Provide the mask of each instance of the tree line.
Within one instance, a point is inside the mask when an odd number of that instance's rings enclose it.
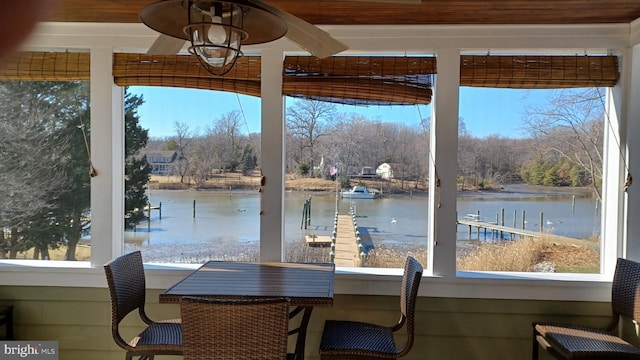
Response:
[[[605,122],[603,94],[599,88],[558,90],[545,103],[529,108],[523,116],[522,137],[508,137],[497,134],[482,138],[475,136],[467,130],[464,119],[459,119],[458,134],[458,183],[461,190],[483,188],[509,182],[517,182],[536,185],[592,187],[596,197],[600,196],[603,133]],[[394,178],[402,188],[428,186],[429,163],[433,158],[429,152],[430,118],[424,118],[414,124],[388,122],[383,119],[368,119],[359,114],[338,113],[333,104],[319,101],[298,101],[287,109],[286,126],[286,172],[308,176],[330,178],[329,167],[336,166],[342,180],[366,166],[375,168],[384,163],[391,164]],[[202,185],[213,173],[223,171],[239,171],[247,173],[260,165],[260,134],[242,132],[244,120],[240,111],[232,111],[214,120],[202,131],[190,127],[187,122],[174,122],[175,135],[164,139],[153,139],[147,149],[176,151],[180,154],[174,170],[183,182],[192,178],[197,186]]]

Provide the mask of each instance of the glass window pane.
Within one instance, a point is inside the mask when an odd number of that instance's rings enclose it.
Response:
[[[135,110],[140,128],[148,132],[148,141],[127,159],[127,180],[132,180],[131,173],[148,172],[148,181],[138,195],[142,202],[136,205],[128,205],[127,224],[125,231],[125,250],[141,249],[145,262],[200,263],[210,260],[258,261],[259,252],[259,216],[260,200],[258,190],[260,182],[259,160],[260,148],[260,99],[231,93],[189,89],[145,87],[130,87],[127,91],[141,99],[140,104]],[[136,194],[127,186],[127,196]],[[144,159],[144,164],[135,163]]]
[[[603,133],[607,121],[604,110],[604,89],[593,88],[553,90],[530,90],[475,88],[461,88],[459,133],[458,216],[458,270],[474,270],[599,273],[601,216],[600,211],[601,196]]]
[[[332,261],[343,267],[375,267],[402,268],[407,255],[414,255],[422,264],[426,264],[427,237],[429,120],[422,114],[430,114],[430,106],[385,106],[365,107],[338,105],[311,100],[289,100],[287,104],[287,156],[285,261],[323,262]]]

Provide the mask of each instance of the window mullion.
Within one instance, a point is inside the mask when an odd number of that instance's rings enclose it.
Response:
[[[124,202],[124,112],[123,89],[113,85],[112,68],[112,47],[98,47],[91,49],[91,131],[91,159],[98,175],[91,178],[91,262],[93,267],[99,267],[113,258],[122,254],[124,242],[123,238],[124,220],[123,216]]]
[[[431,124],[430,152],[429,209],[429,248],[433,250],[428,253],[428,269],[432,269],[434,275],[454,278],[456,269],[456,202],[457,188],[456,184],[457,166],[457,134],[459,105],[460,49],[442,49],[437,52],[437,71],[433,112],[433,120]]]
[[[262,53],[261,86],[261,109],[262,113],[261,144],[261,162],[260,166],[263,177],[261,182],[260,235],[260,261],[283,261],[284,221],[284,175],[285,171],[284,164],[285,151],[284,140],[284,115],[282,89],[282,69],[284,56],[281,48],[264,49]]]

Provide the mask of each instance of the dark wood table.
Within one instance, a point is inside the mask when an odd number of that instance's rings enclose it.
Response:
[[[210,261],[159,295],[160,303],[179,303],[180,298],[184,296],[191,296],[224,299],[278,297],[286,297],[290,299],[291,305],[295,307],[290,314],[290,318],[303,314],[299,327],[289,331],[290,335],[297,334],[295,353],[295,360],[302,360],[304,356],[306,334],[308,323],[314,306],[333,306],[333,296],[335,267],[332,263],[314,264],[290,263],[259,263],[216,261]]]

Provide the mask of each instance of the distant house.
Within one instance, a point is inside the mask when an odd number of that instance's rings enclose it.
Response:
[[[142,157],[146,155],[148,163],[152,166],[152,174],[165,175],[171,175],[174,171],[175,162],[178,157],[178,151],[146,151],[141,154]]]
[[[376,170],[376,174],[381,178],[387,180],[389,180],[393,178],[393,168],[392,164],[386,163],[382,163],[382,164],[378,166]]]
[[[376,170],[377,175],[381,178],[387,180],[395,179],[398,180],[416,180],[417,176],[414,169],[410,165],[401,163],[382,163]]]
[[[369,166],[364,166],[359,168],[354,166],[349,166],[347,169],[347,176],[351,178],[357,178],[364,179],[366,178],[371,179],[378,178],[379,176],[376,172],[374,168]]]

